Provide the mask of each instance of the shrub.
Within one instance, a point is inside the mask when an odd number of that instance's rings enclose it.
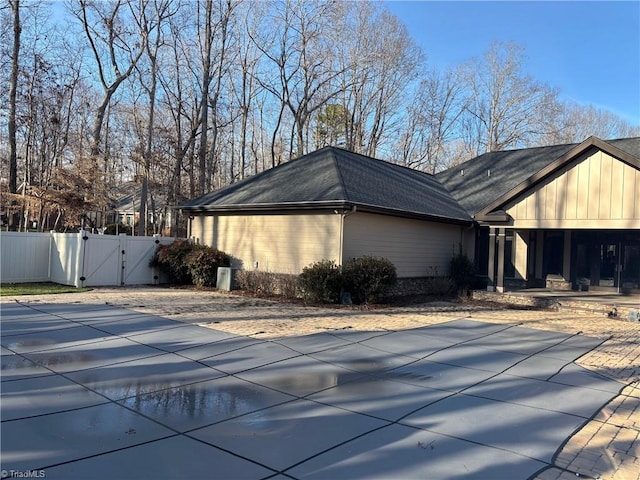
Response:
[[[312,302],[323,303],[337,303],[340,297],[342,282],[340,268],[333,260],[322,260],[304,268],[302,272],[299,276],[299,284],[302,295],[308,300]]]
[[[285,274],[281,274],[276,276],[277,282],[277,288],[278,294],[288,299],[292,300],[298,298],[299,293],[300,289],[299,284],[299,278],[297,275]]]
[[[193,249],[193,245],[185,240],[175,240],[172,244],[166,245],[159,245],[153,258],[150,263],[150,266],[156,266],[169,277],[170,281],[174,283],[183,285],[192,283],[192,278],[186,261],[186,257]]]
[[[200,286],[216,286],[217,268],[221,266],[230,266],[231,258],[228,254],[210,247],[191,243],[185,240],[176,240],[170,245],[159,245],[154,256],[150,262],[150,266],[157,267],[168,276],[171,282],[182,285],[193,284]]]
[[[460,253],[451,259],[450,266],[450,275],[454,287],[458,292],[466,295],[469,289],[474,285],[476,272],[473,263],[466,255]]]
[[[239,288],[246,291],[262,296],[272,296],[279,295],[288,299],[293,299],[297,298],[299,290],[297,275],[281,274],[277,274],[263,271],[241,270],[236,273],[236,281]]]
[[[354,303],[372,303],[377,301],[387,293],[390,289],[394,287],[397,281],[397,277],[396,268],[389,259],[367,256],[350,259],[347,263],[343,273],[345,290],[350,292]]]
[[[231,257],[227,254],[217,249],[201,245],[192,245],[192,250],[185,255],[184,260],[194,285],[201,287],[216,287],[217,273],[218,267],[229,267],[231,264]]]
[[[255,270],[241,270],[236,273],[236,282],[241,289],[258,295],[267,296],[273,296],[275,292],[275,280],[273,275],[267,272]]]

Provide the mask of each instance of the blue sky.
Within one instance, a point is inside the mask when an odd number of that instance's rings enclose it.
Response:
[[[635,125],[640,125],[640,1],[613,2],[577,1],[554,2],[550,1],[470,1],[466,2],[448,1],[390,1],[385,4],[407,27],[410,34],[423,49],[431,66],[440,68],[457,65],[475,57],[480,57],[492,41],[515,42],[525,48],[525,72],[538,80],[560,89],[561,98],[609,110]]]

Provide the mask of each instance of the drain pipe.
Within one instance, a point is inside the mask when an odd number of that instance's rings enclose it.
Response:
[[[351,210],[347,211],[341,210],[343,211],[335,210],[334,209],[334,213],[341,215],[340,224],[340,236],[339,253],[339,257],[338,261],[340,268],[342,268],[343,262],[343,255],[344,233],[344,225],[346,217],[347,217],[356,213],[357,209],[356,205],[352,205]]]

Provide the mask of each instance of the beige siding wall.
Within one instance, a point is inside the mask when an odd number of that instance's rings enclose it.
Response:
[[[460,242],[469,249],[466,253],[471,257],[473,253],[473,231],[465,227],[365,213],[357,213],[346,218],[344,228],[344,245],[343,258],[345,262],[350,258],[365,255],[385,257],[392,261],[396,267],[399,277],[418,277],[430,275],[430,267],[436,267],[441,275],[448,273],[450,259],[458,251]]]
[[[533,191],[516,204],[506,210],[514,219],[513,228],[640,228],[640,171],[600,151],[589,156],[571,169]]]
[[[218,248],[241,260],[243,268],[250,269],[258,261],[258,269],[279,273],[300,273],[305,266],[322,259],[330,259],[340,262],[340,230],[341,220],[340,215],[328,214],[299,214],[291,215],[198,216],[192,220],[191,235],[197,237],[201,243]]]

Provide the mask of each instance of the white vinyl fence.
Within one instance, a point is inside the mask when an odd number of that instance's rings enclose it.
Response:
[[[77,233],[38,233],[0,232],[0,280],[4,283],[18,283],[51,281],[57,283],[79,287],[96,286],[116,286],[150,284],[158,284],[161,280],[159,271],[148,264],[159,244],[171,244],[176,238],[155,236],[151,237],[133,237],[122,234],[118,236],[90,234],[84,231]]]

